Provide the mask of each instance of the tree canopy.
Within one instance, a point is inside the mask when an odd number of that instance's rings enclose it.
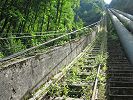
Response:
[[[81,19],[82,19],[86,26],[87,25],[93,23],[97,21],[101,18],[103,12],[103,8],[104,2],[103,0],[81,0],[80,3],[80,7],[78,11],[78,14]]]
[[[14,37],[25,36],[25,34],[19,34],[21,33],[27,33],[29,37],[35,35],[35,32],[43,32],[52,31],[69,32],[73,30],[78,29],[86,25],[90,24],[99,20],[102,15],[102,10],[103,0],[0,0],[0,37],[6,37],[6,38],[10,37]],[[0,40],[0,54],[7,55],[17,52],[23,49],[29,48],[35,45],[42,43],[41,41],[46,41],[44,40],[51,38],[44,36],[46,37],[36,38],[28,38],[16,39]],[[18,34],[14,34],[14,33],[18,33]],[[7,49],[11,48],[10,49],[10,50]]]

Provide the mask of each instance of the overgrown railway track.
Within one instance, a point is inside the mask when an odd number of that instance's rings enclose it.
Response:
[[[105,34],[103,32],[103,35],[99,36],[95,43],[93,44],[91,48],[86,51],[83,56],[76,61],[69,70],[64,71],[64,76],[58,81],[51,84],[42,95],[41,98],[37,98],[40,100],[96,100],[97,97],[98,99],[98,91],[99,81],[99,77],[101,73],[102,68],[104,65],[103,60],[105,60],[104,57],[105,56],[103,51],[105,48],[105,43],[106,43],[103,38]],[[31,98],[30,100],[32,100]]]
[[[48,98],[44,97],[43,100],[65,100],[63,99],[70,100],[90,100],[92,96],[92,94],[94,95],[92,100],[95,100],[95,94],[93,94],[93,91],[94,85],[96,89],[97,87],[93,84],[95,84],[96,77],[97,75],[97,71],[99,72],[100,68],[98,71],[99,66],[102,66],[98,63],[96,62],[96,58],[100,52],[100,43],[97,43],[97,45],[95,45],[91,51],[86,53],[77,63],[75,63],[71,70],[67,72],[67,74],[62,81],[56,84],[53,84],[48,91],[47,95],[46,96],[50,98]],[[95,89],[94,91],[96,91]]]

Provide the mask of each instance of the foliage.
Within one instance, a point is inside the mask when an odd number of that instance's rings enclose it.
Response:
[[[3,58],[4,55],[0,52],[0,58]]]
[[[96,56],[98,57],[95,58],[96,64],[98,64],[102,63],[102,64],[106,63],[107,55],[107,54],[102,55],[104,54],[100,54]]]
[[[80,0],[27,0],[29,1],[25,0],[2,0],[0,4],[0,9],[1,13],[0,18],[1,27],[0,32],[18,32],[32,32],[32,31],[36,32],[36,31],[38,32],[50,30],[50,31],[55,30],[67,30],[65,29],[71,30],[73,26],[74,27],[75,27],[73,23],[74,23],[74,18],[75,14],[74,9],[78,7],[79,5]]]
[[[26,48],[25,45],[24,46],[21,42],[21,40],[11,39],[10,42],[10,44],[7,44],[10,46],[7,46],[11,48],[10,51],[11,52],[15,53],[20,51]]]
[[[78,13],[78,15],[83,21],[85,25],[91,24],[99,20],[102,15],[103,9],[103,3],[104,5],[103,0],[81,0],[80,3],[80,7],[77,13]]]
[[[99,20],[102,14],[101,15],[102,9],[102,0],[96,1],[98,0],[3,0],[1,1],[0,2],[0,34],[1,32],[0,37],[3,37],[7,38],[12,36],[11,33],[12,33],[14,37],[27,36],[27,35],[23,34],[18,34],[21,33],[29,33],[28,36],[39,35],[34,33],[37,32],[56,31],[63,32],[70,32],[70,31],[78,29],[84,26]],[[24,49],[25,48],[29,48],[37,45],[43,43],[43,42],[56,37],[57,36],[41,36],[43,37],[26,38],[22,38],[18,40],[15,39],[9,40],[8,39],[1,42],[1,39],[0,42],[0,47],[5,50],[0,50],[4,55],[5,56],[9,55],[16,52]],[[63,42],[69,39],[65,37],[62,41],[58,41],[55,43],[58,43],[63,44]],[[9,49],[6,49],[11,47],[12,44],[13,49],[7,50]],[[41,35],[45,35],[42,33],[38,34]],[[18,46],[23,46],[19,48],[18,47]],[[5,48],[5,44],[6,46],[8,48]],[[19,33],[17,34],[13,34],[15,33]],[[58,34],[58,32],[57,33],[54,34]]]
[[[49,88],[48,89],[48,94],[51,96],[55,97],[58,96],[56,97],[61,96],[66,96],[68,93],[69,92],[68,85],[64,83],[65,84],[61,84],[55,83],[56,84],[51,84]]]

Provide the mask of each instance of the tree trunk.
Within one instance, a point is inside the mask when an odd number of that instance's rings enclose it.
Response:
[[[1,34],[4,30],[8,22],[8,17],[6,17],[4,24],[1,30],[0,31]]]
[[[2,16],[4,8],[5,7],[8,0],[5,0],[5,1],[2,7],[1,8],[0,21],[1,22],[4,18],[3,14]]]
[[[58,24],[57,26],[59,27],[62,14],[63,2],[63,0],[62,0],[61,4],[59,17]]]
[[[57,9],[55,22],[56,26],[55,29],[56,31],[58,27],[57,23],[58,24],[59,11],[60,5],[60,0],[58,0],[57,5]]]
[[[47,31],[49,31],[49,29],[51,17],[52,16],[48,15],[48,20],[47,27]],[[51,2],[49,0],[50,7],[50,11],[48,12],[51,12]]]

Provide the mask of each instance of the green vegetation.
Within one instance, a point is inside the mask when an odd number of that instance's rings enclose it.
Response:
[[[14,39],[7,39],[1,40],[0,38],[0,50],[2,57],[10,55],[16,52],[22,51],[24,49],[29,48],[42,43],[58,36],[61,36],[57,34],[64,33],[66,33],[80,28],[84,26],[99,20],[102,14],[102,8],[103,0],[52,0],[3,0],[1,1],[0,2],[0,37],[3,38],[15,37],[30,36],[39,35],[52,34],[54,35],[46,36],[34,37]],[[55,41],[63,45],[64,41],[59,41]],[[53,43],[52,43],[46,46],[51,46],[55,44]],[[66,36],[64,40],[68,40],[68,36],[67,38]],[[77,36],[71,36],[73,39]],[[55,34],[57,35],[55,37],[54,33]],[[46,32],[48,33],[43,33]]]
[[[103,11],[104,1],[102,0],[81,0],[80,3],[80,7],[78,11],[77,12],[78,16],[82,19],[85,25],[91,24],[97,21],[99,21],[99,20],[102,15]]]
[[[105,46],[102,46],[106,44],[105,41],[100,41],[103,40],[104,34],[100,34],[99,38],[95,41],[98,41],[94,44],[96,44],[90,51],[90,49],[77,61],[73,65],[70,70],[66,71],[64,75],[65,75],[60,81],[51,85],[47,90],[48,92],[46,97],[50,97],[46,99],[51,100],[49,99],[53,99],[51,98],[62,97],[64,98],[64,100],[69,97],[74,98],[82,98],[86,100],[90,100],[93,92],[93,87],[97,74],[98,67],[101,63],[101,68],[100,73],[98,77],[99,83],[97,88],[99,89],[101,96],[100,98],[104,98],[105,97],[104,93],[106,92],[105,83],[106,79],[106,75],[105,73],[107,69],[106,65],[106,61],[107,57],[106,50]],[[100,38],[101,37],[103,38]],[[103,50],[105,51],[102,51]]]
[[[67,73],[62,81],[57,83],[52,84],[48,89],[48,91],[47,95],[48,95],[52,98],[59,97],[63,97],[64,99],[68,97],[79,98],[85,98],[86,100],[90,100],[92,93],[92,83],[94,82],[96,75],[96,66],[92,68],[90,68],[89,76],[88,74],[87,76],[83,74],[82,76],[81,72],[87,73],[89,71],[85,70],[84,66],[88,65],[85,62],[84,64],[85,59],[84,57],[82,58],[78,61],[73,66]],[[83,85],[85,83],[88,85]]]

